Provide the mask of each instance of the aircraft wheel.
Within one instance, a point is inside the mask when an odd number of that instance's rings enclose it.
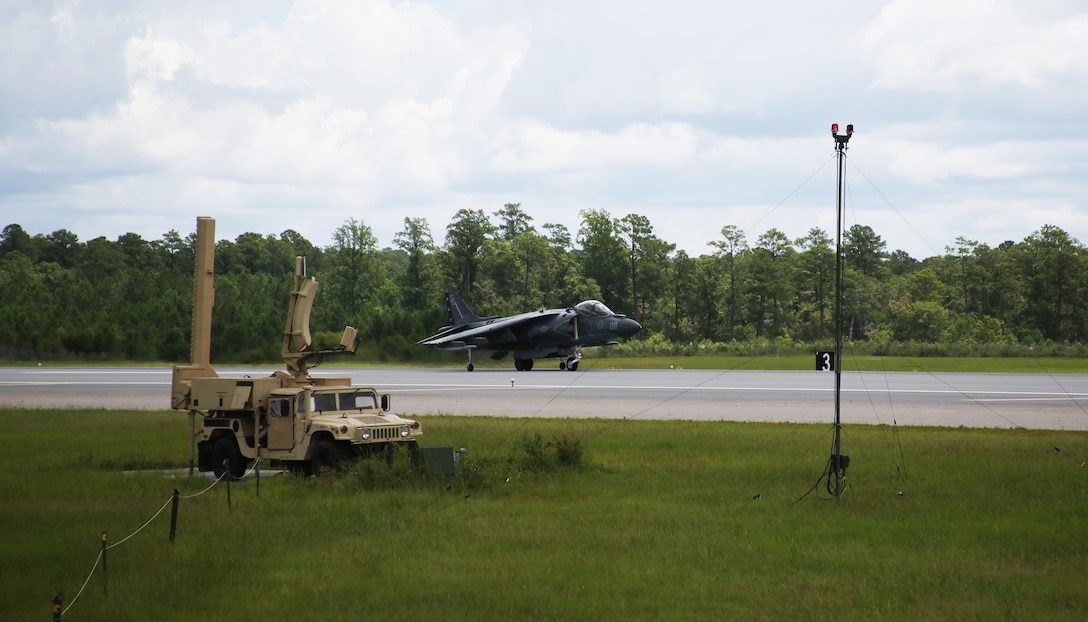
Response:
[[[525,371],[529,371],[533,369],[534,363],[533,359],[526,359],[523,366]]]
[[[559,365],[559,369],[561,370],[565,370],[566,368],[566,362],[564,361],[560,361]]]
[[[570,371],[577,371],[578,365],[578,363],[579,362],[575,361],[568,364],[567,369]]]
[[[468,363],[466,370],[470,372],[474,370],[474,366],[472,363]]]

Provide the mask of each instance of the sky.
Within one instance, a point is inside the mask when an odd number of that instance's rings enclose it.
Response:
[[[751,245],[773,228],[796,240],[816,226],[835,236],[837,165],[831,123],[855,125],[844,168],[844,226],[869,225],[888,245],[918,259],[942,254],[960,238],[991,245],[1022,240],[1049,224],[1088,244],[1088,6],[1081,0],[904,0],[861,2],[689,0],[551,0],[547,2],[338,0],[0,1],[0,227],[16,223],[33,236],[67,228],[83,241],[133,232],[154,241],[170,230],[191,234],[197,216],[214,216],[219,239],[296,230],[317,246],[331,245],[333,231],[353,217],[371,228],[381,247],[391,246],[406,217],[426,219],[436,244],[459,209],[482,210],[491,216],[508,203],[519,203],[540,234],[547,223],[563,224],[576,236],[585,209],[646,216],[657,236],[694,256],[710,253],[724,226],[738,226]]]

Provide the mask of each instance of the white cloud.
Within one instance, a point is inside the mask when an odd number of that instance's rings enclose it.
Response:
[[[253,182],[260,179],[345,185],[371,183],[390,187],[407,182],[423,189],[442,189],[465,168],[459,139],[472,141],[479,119],[490,115],[519,57],[517,34],[505,30],[497,40],[512,49],[497,50],[488,45],[473,48],[441,16],[423,5],[372,2],[297,3],[276,32],[262,22],[237,34],[225,23],[190,24],[167,20],[160,25],[149,25],[126,41],[124,59],[130,83],[127,98],[108,111],[83,118],[46,121],[41,125],[83,152],[129,153],[106,160],[140,160],[165,170],[208,176],[235,176]],[[200,97],[176,83],[186,70],[213,91]],[[216,87],[235,87],[263,91],[252,96]]]
[[[878,155],[888,172],[920,185],[931,186],[958,178],[976,181],[1008,181],[1015,178],[1042,174],[1048,172],[1059,174],[1069,169],[1069,163],[1076,161],[1083,162],[1088,154],[1088,140],[1002,140],[976,145],[950,145],[935,141],[890,140],[879,143]]]
[[[633,124],[613,133],[594,131],[575,132],[559,130],[534,120],[512,124],[501,133],[495,142],[491,168],[501,172],[535,172],[584,170],[622,165],[641,165],[675,167],[690,161],[695,156],[696,138],[692,128],[684,124],[670,123],[656,125],[648,124]]]
[[[0,7],[0,177],[0,207],[33,233],[66,227],[83,236],[122,234],[125,226],[152,237],[172,228],[188,232],[197,213],[217,216],[226,237],[259,227],[262,234],[293,228],[321,244],[349,215],[372,225],[382,244],[389,244],[407,215],[427,217],[437,240],[458,208],[497,210],[505,202],[520,202],[537,223],[559,222],[576,232],[581,208],[647,215],[659,235],[698,255],[725,224],[735,224],[757,236],[773,226],[797,238],[814,226],[833,229],[830,121],[853,122],[859,126],[849,154],[880,189],[876,194],[854,179],[858,219],[915,254],[929,251],[881,198],[882,194],[940,249],[957,235],[985,237],[985,223],[1004,222],[1026,229],[1007,236],[1019,240],[1051,218],[1083,240],[1088,186],[1088,141],[1082,115],[1088,100],[1088,13],[1073,2],[1045,0],[1022,6],[1009,0],[922,0],[868,5],[716,2],[632,3],[615,0],[513,4],[499,0],[440,3],[363,0],[225,3],[197,0],[195,4],[21,3]]]
[[[126,44],[125,55],[125,63],[130,81],[138,83],[144,81],[171,81],[182,66],[192,64],[194,55],[191,49],[175,40],[156,38],[149,28],[147,34],[130,38]]]
[[[76,28],[73,12],[70,7],[71,2],[61,2],[57,7],[50,17],[50,21],[55,28],[58,37],[60,41],[65,42],[72,40],[75,36]]]
[[[1009,0],[896,0],[882,8],[879,16],[863,36],[864,45],[873,58],[874,70],[872,85],[881,88],[957,91],[971,85],[989,87],[1011,86],[1036,89],[1071,79],[1083,82],[1088,66],[1088,11],[1079,3],[1026,3]]]

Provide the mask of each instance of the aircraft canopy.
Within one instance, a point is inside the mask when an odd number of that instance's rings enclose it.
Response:
[[[582,316],[592,318],[613,316],[614,314],[605,304],[597,300],[590,299],[579,303],[575,306],[575,310]]]

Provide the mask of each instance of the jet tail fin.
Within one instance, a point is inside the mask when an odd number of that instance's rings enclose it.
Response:
[[[453,288],[448,287],[445,289],[447,305],[451,327],[454,327],[483,320],[475,314],[474,314]]]

